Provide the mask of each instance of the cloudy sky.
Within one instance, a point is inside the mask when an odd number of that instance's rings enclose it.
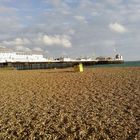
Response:
[[[0,48],[7,48],[18,51],[41,51],[49,57],[56,57],[64,55],[73,57],[78,56],[113,56],[117,52],[122,54],[125,60],[140,60],[140,0],[0,0]]]

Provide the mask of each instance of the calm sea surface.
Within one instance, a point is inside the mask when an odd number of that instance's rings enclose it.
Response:
[[[127,61],[121,64],[109,64],[97,65],[91,66],[94,67],[140,67],[140,61]]]

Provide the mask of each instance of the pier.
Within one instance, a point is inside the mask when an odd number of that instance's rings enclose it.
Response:
[[[101,64],[118,64],[123,63],[123,59],[121,55],[117,54],[114,58],[108,57],[102,57],[102,56],[95,58],[97,59],[92,59],[91,57],[79,58],[71,59],[73,58],[66,57],[62,57],[54,59],[49,59],[45,58],[42,54],[29,53],[21,52],[13,52],[3,51],[5,52],[0,52],[0,68],[10,68],[20,70],[25,70],[40,69],[44,69],[61,68],[74,67],[74,66],[79,64],[80,63],[84,66],[89,66]]]
[[[70,61],[64,62],[60,61],[44,62],[8,62],[0,63],[0,68],[5,68],[7,67],[12,68],[18,70],[25,70],[40,69],[46,69],[61,68],[74,67],[74,65],[76,65],[80,63],[84,64],[82,65],[85,66],[89,66],[101,64],[119,64],[124,62],[120,60],[116,60],[118,61]]]

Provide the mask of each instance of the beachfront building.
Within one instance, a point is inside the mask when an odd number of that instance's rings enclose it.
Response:
[[[115,59],[116,60],[123,60],[123,58],[120,54],[116,54]]]
[[[10,52],[4,51],[6,52],[0,52],[0,63],[11,62],[44,62],[48,60],[42,56],[44,55],[40,54],[36,54],[24,52]]]
[[[72,59],[68,57],[62,57],[54,59],[57,61],[66,62],[72,61]]]
[[[92,58],[90,57],[83,57],[81,58],[76,58],[76,60],[83,61],[92,61]]]
[[[101,56],[100,56],[96,58],[96,60],[101,61],[106,61],[106,58]]]
[[[106,60],[108,61],[112,61],[114,59],[111,57],[107,57]]]
[[[101,61],[123,61],[123,57],[119,54],[116,54],[114,58],[110,57],[106,57],[100,56],[96,58],[96,60]]]

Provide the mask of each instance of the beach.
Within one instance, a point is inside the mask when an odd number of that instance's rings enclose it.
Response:
[[[140,67],[123,68],[119,68],[85,68],[83,73],[78,72],[74,72],[73,68],[63,69],[41,70],[27,70],[23,71],[13,70],[1,70],[0,73],[0,139],[37,139],[60,140],[89,140],[130,140],[134,139],[136,140],[140,139]]]

